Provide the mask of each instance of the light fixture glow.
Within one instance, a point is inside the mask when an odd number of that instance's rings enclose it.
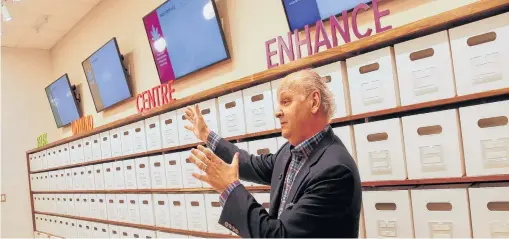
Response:
[[[2,12],[2,20],[3,22],[7,22],[12,20],[12,18],[6,6],[4,5],[2,5],[1,14]]]
[[[214,18],[215,16],[215,14],[213,6],[211,0],[204,6],[203,11],[203,15],[206,20],[210,20]]]

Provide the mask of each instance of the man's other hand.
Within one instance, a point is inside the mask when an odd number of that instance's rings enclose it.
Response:
[[[198,104],[195,104],[194,107],[188,106],[185,110],[185,117],[188,121],[192,123],[192,125],[185,125],[184,128],[193,132],[197,138],[204,142],[207,142],[208,134],[209,136],[210,131],[203,117],[199,108]]]

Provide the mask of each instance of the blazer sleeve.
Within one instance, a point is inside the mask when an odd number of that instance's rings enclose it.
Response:
[[[220,139],[214,151],[215,154],[227,163],[231,163],[233,157],[236,152],[239,152],[239,175],[242,180],[258,183],[259,184],[270,185],[273,168],[277,155],[279,151],[275,154],[259,155],[253,155],[244,150],[239,149],[238,147],[226,140]]]
[[[229,228],[243,238],[295,238],[320,237],[324,231],[330,231],[330,227],[336,227],[332,222],[338,223],[338,218],[343,218],[348,215],[352,202],[352,198],[354,187],[354,181],[353,174],[348,167],[333,167],[325,174],[330,174],[318,180],[314,180],[305,192],[293,206],[288,205],[284,212],[279,219],[272,219],[264,208],[256,202],[252,195],[241,185],[235,188],[225,203],[219,222],[222,225]]]

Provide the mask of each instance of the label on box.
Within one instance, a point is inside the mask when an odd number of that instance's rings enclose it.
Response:
[[[484,168],[498,168],[509,167],[509,138],[502,138],[495,140],[481,140],[482,153],[483,157],[484,164]]]
[[[509,221],[504,224],[503,222],[497,221],[493,221],[491,222],[490,223],[490,232],[491,238],[509,238]]]
[[[383,101],[381,84],[380,80],[366,80],[362,82],[361,86],[362,90],[363,102],[365,106],[374,105],[372,104],[377,104]]]
[[[442,146],[440,145],[434,145],[432,146],[423,146],[419,147],[421,168],[423,172],[445,171],[446,167],[445,162],[444,163],[442,152]]]
[[[472,78],[474,84],[480,84],[487,83],[495,81],[502,80],[502,74],[500,71],[501,67],[499,67],[500,61],[500,54],[497,52],[483,52],[480,54],[475,54],[470,57],[470,63],[473,73],[473,80]],[[497,49],[496,47],[492,49]]]
[[[382,220],[378,220],[377,223],[378,229],[378,233],[379,237],[398,237],[397,230],[397,223],[396,221]]]
[[[413,85],[413,90],[415,95],[418,96],[424,95],[426,94],[438,92],[438,85],[437,87],[436,83],[435,73],[436,69],[434,66],[430,66],[432,67],[423,68],[415,70],[412,72],[413,80],[412,79]]]
[[[237,114],[229,114],[227,115],[226,116],[226,124],[227,128],[226,131],[229,132],[234,132],[239,131],[238,128],[238,118]]]
[[[253,119],[252,117],[253,125],[256,127],[262,127],[266,125],[267,124],[266,119],[266,113],[265,106],[261,103],[257,105],[259,106],[257,107],[253,107],[252,109],[252,113]],[[253,104],[253,106],[256,106],[256,104]]]
[[[428,222],[429,234],[431,238],[453,238],[453,223],[451,222],[430,222],[432,221]]]
[[[382,150],[384,151],[374,152],[369,152],[370,167],[371,169],[372,175],[381,175],[392,174],[392,168],[390,155],[390,151],[386,150]]]

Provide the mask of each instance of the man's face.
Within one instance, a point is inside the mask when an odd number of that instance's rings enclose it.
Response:
[[[282,90],[278,91],[278,102],[279,108],[278,110],[283,112],[283,114],[279,114],[278,117],[281,123],[282,136],[288,140],[292,144],[299,141],[303,127],[306,127],[306,123],[309,123],[310,115],[310,109],[311,105],[308,101],[309,97],[303,96],[305,95],[297,90],[292,90],[281,87]]]

